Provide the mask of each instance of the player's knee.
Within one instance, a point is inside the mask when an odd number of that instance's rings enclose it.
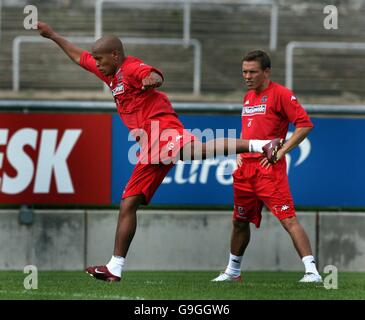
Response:
[[[297,227],[299,224],[299,223],[295,216],[293,216],[284,219],[280,221],[283,227],[288,231],[292,230],[292,229]]]
[[[128,216],[130,217],[136,214],[136,210],[133,210],[133,208],[126,206],[122,206],[120,209],[120,217],[128,217]]]
[[[122,203],[121,205],[120,212],[124,215],[135,214],[138,208],[140,203],[139,199],[130,198],[126,198]]]
[[[233,228],[235,232],[244,232],[249,230],[249,222],[245,221],[235,220],[233,220]]]

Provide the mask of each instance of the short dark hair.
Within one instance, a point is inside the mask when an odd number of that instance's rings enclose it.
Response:
[[[244,58],[243,57],[242,62],[247,61],[258,61],[260,64],[262,70],[264,70],[268,68],[271,68],[271,61],[269,56],[265,51],[261,50],[255,50],[248,52]]]

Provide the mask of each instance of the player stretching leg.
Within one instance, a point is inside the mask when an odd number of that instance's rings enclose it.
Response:
[[[148,204],[166,175],[178,159],[204,159],[212,156],[251,152],[263,154],[269,162],[273,163],[277,162],[277,152],[282,146],[284,140],[275,138],[265,140],[253,139],[220,139],[202,143],[184,128],[166,95],[156,90],[163,82],[163,76],[161,71],[144,63],[140,59],[130,56],[125,56],[122,43],[119,38],[111,36],[102,37],[93,44],[91,53],[75,46],[53,30],[46,23],[38,22],[38,29],[41,36],[53,40],[74,62],[95,75],[107,84],[111,91],[119,114],[123,122],[134,135],[141,145],[142,152],[123,193],[115,236],[115,242],[113,255],[109,263],[103,266],[88,267],[86,271],[95,278],[107,281],[120,281],[126,256],[136,230],[136,212],[141,204]],[[170,140],[160,139],[164,133]],[[157,136],[154,129],[158,123]]]

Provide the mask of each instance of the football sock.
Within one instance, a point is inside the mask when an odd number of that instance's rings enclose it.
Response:
[[[108,268],[109,272],[116,276],[120,277],[121,275],[125,260],[125,258],[124,257],[116,256],[112,256],[110,260],[106,266]]]
[[[272,140],[249,140],[249,152],[257,152],[261,153],[263,152],[262,147],[271,141]]]
[[[241,265],[242,257],[244,256],[238,256],[231,254],[230,253],[228,265],[225,271],[225,273],[230,275],[233,276],[239,276],[241,272]]]
[[[319,274],[316,267],[316,263],[314,257],[311,255],[310,255],[302,258],[302,261],[305,267],[305,273],[310,273]]]

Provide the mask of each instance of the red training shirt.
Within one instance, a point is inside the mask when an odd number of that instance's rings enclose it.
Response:
[[[306,111],[300,104],[291,90],[277,83],[270,81],[268,87],[258,94],[255,90],[249,90],[243,98],[242,121],[242,139],[251,139],[270,140],[276,138],[285,138],[287,134],[289,123],[293,123],[296,128],[303,127],[314,127]],[[243,158],[253,158],[262,157],[261,153],[244,153]]]
[[[96,66],[96,61],[88,51],[84,51],[81,55],[80,60],[80,66],[93,73],[108,85],[111,91],[117,107],[118,112],[122,120],[129,130],[143,128],[146,121],[157,115],[166,114],[171,114],[176,115],[169,100],[165,94],[154,89],[149,89],[142,92],[142,79],[149,75],[152,71],[157,73],[163,78],[161,71],[146,64],[138,58],[131,56],[127,56],[117,71],[113,76],[106,76],[101,73]]]

